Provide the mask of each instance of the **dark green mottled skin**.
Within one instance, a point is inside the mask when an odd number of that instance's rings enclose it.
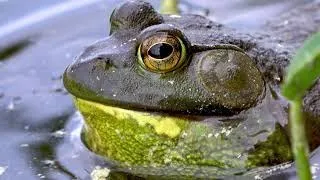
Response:
[[[74,64],[70,65],[64,73],[64,83],[69,92],[75,96],[77,105],[84,116],[87,124],[84,138],[89,148],[93,151],[104,156],[122,167],[130,167],[133,173],[158,175],[169,174],[173,176],[189,176],[201,173],[200,177],[211,177],[215,175],[230,176],[228,175],[242,174],[249,169],[265,171],[265,168],[292,160],[289,137],[287,135],[287,103],[279,95],[279,86],[284,75],[285,70],[296,50],[307,36],[320,29],[320,3],[315,3],[300,7],[268,23],[257,32],[239,31],[209,20],[201,16],[193,15],[185,15],[178,17],[157,14],[150,5],[141,1],[130,1],[115,9],[110,18],[111,26],[110,36],[87,47]],[[230,98],[226,104],[220,102],[212,89],[217,87],[203,84],[211,79],[200,75],[199,63],[206,52],[217,52],[208,58],[217,59],[219,53],[224,51],[248,54],[239,62],[248,61],[248,69],[242,69],[244,73],[248,71],[254,81],[249,83],[248,89],[253,91],[244,97],[238,97],[250,99],[244,104],[236,104],[236,98]],[[161,74],[150,72],[142,68],[137,61],[137,50],[139,45],[144,38],[159,31],[169,32],[178,37],[184,42],[187,50],[188,61],[181,67],[172,72]],[[164,113],[163,117],[169,118],[173,115],[182,119],[174,122],[184,124],[179,135],[171,138],[155,133],[151,126],[140,127],[134,117],[122,118],[116,118],[116,115],[109,114],[82,99],[101,104],[110,107],[156,113]],[[319,80],[305,97],[305,109],[309,130],[311,150],[320,145],[320,123],[320,83]],[[159,148],[150,159],[144,156],[153,148]],[[184,133],[191,134],[190,139],[184,140]],[[215,136],[214,131],[224,134]],[[111,112],[123,112],[112,109]],[[225,128],[235,129],[229,132]],[[243,87],[236,84],[232,87]],[[246,159],[241,159],[243,154]]]

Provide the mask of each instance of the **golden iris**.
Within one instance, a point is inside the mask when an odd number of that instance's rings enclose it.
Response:
[[[181,40],[177,37],[173,35],[169,34],[165,32],[159,32],[145,39],[140,45],[138,51],[138,57],[140,65],[146,69],[158,73],[164,73],[172,71],[176,69],[181,66],[181,65],[185,60],[186,53],[185,46]]]

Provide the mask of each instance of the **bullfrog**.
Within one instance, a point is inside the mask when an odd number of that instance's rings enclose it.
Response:
[[[110,18],[111,27],[109,36],[88,46],[65,71],[63,78],[66,89],[72,94],[76,106],[84,117],[85,123],[82,136],[83,141],[91,151],[101,156],[122,171],[131,173],[141,177],[184,178],[223,178],[237,175],[252,176],[263,173],[270,168],[292,162],[293,158],[290,147],[290,138],[288,132],[288,104],[279,92],[279,86],[285,73],[285,70],[296,50],[306,38],[320,28],[320,3],[314,3],[298,8],[267,24],[259,31],[246,31],[230,28],[199,15],[161,15],[147,2],[130,0],[114,9]],[[320,94],[318,81],[305,97],[305,109],[309,130],[311,151],[320,144],[319,138]]]

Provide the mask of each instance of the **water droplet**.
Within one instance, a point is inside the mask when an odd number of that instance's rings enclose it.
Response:
[[[281,44],[277,44],[278,47],[282,48],[284,46]]]
[[[61,138],[65,136],[64,135],[67,133],[63,130],[65,129],[60,129],[62,130],[58,130],[52,133],[52,137],[53,136],[57,138]]]
[[[29,147],[29,144],[20,144],[20,147]]]
[[[187,135],[186,131],[185,133],[184,131],[181,136],[183,138],[185,138]]]
[[[1,167],[0,165],[0,177],[4,172],[5,174],[6,168],[7,170],[8,166],[5,166]]]
[[[263,178],[259,175],[255,175],[254,178],[256,180],[263,180]]]
[[[221,133],[225,133],[227,130],[223,127],[222,131],[221,132]]]
[[[44,175],[39,173],[39,174],[36,175],[41,179],[47,178],[44,176]]]
[[[216,133],[214,135],[216,139],[218,137],[220,133]]]
[[[168,81],[172,86],[174,84],[174,80],[170,80],[172,81]]]
[[[225,136],[229,136],[232,130],[227,130],[225,134],[227,135]]]
[[[7,110],[12,111],[14,110],[15,106],[15,105],[13,101],[10,101],[7,107]]]
[[[275,80],[280,82],[281,80],[281,78],[277,75],[275,75],[274,78]]]

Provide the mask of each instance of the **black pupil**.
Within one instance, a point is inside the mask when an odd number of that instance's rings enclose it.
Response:
[[[173,52],[173,48],[170,44],[164,43],[158,43],[154,45],[149,49],[148,54],[152,57],[156,59],[163,59],[167,57]]]

